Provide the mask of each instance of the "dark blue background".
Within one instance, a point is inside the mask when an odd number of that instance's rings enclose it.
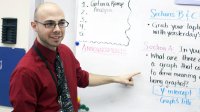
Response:
[[[4,47],[0,47],[0,105],[5,106],[11,106],[9,99],[9,82],[11,74],[13,70],[19,61],[23,56],[25,54],[25,50],[24,49],[14,48]]]

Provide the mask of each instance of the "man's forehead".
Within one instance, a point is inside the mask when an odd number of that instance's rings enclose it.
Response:
[[[39,9],[46,8],[48,8],[51,7],[49,8],[54,7],[60,8],[59,7],[57,4],[49,2],[45,2],[45,3],[39,5],[38,8]]]
[[[38,20],[39,19],[44,19],[47,20],[45,19],[56,20],[63,19],[64,17],[64,13],[57,5],[53,4],[45,4],[43,5],[38,8],[37,15],[36,14]]]
[[[43,22],[59,22],[66,21],[64,18],[62,19],[54,20],[48,19]]]
[[[53,4],[43,4],[45,5],[41,5],[38,9],[38,13],[51,13],[59,11],[62,12],[62,11],[57,5]]]

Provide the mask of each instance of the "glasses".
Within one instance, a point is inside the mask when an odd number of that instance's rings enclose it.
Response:
[[[52,29],[56,27],[57,24],[59,27],[59,28],[63,28],[68,27],[69,24],[70,23],[65,20],[62,20],[57,23],[55,22],[57,21],[50,20],[46,21],[43,23],[36,20],[34,21],[38,23],[39,23],[45,26],[45,28],[51,28],[49,29],[53,28]]]

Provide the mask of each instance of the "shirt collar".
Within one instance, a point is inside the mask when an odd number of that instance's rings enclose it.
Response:
[[[46,47],[39,43],[37,39],[36,39],[34,43],[35,47],[37,47],[41,53],[45,58],[46,60],[47,58],[47,61],[53,64],[55,60],[56,56],[56,52]]]

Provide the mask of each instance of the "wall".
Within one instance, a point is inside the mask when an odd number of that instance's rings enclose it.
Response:
[[[29,9],[29,13],[30,11],[29,16],[30,14],[29,20],[30,18],[29,25],[29,35],[28,42],[25,44],[28,44],[28,49],[32,46],[34,41],[36,37],[36,35],[34,31],[31,27],[30,21],[33,21],[34,16],[33,18],[34,14],[33,16],[35,10],[35,6],[36,7],[41,3],[43,3],[43,0],[30,0],[30,3],[31,7]]]
[[[17,18],[18,19],[17,28],[17,44],[12,45],[6,44],[4,44],[0,42],[0,46],[14,47],[21,48],[25,48],[27,50],[29,46],[28,47],[30,33],[30,23],[31,17],[30,15],[32,12],[31,8],[34,7],[34,1],[30,0],[14,0],[16,1],[10,0],[5,0],[7,1],[1,0],[0,2],[1,6],[0,9],[0,18],[9,17],[13,18]],[[0,26],[2,26],[2,18],[0,21]],[[3,35],[1,34],[2,29],[0,29],[0,35]]]
[[[1,9],[0,12],[0,18],[7,17],[11,17],[16,18],[18,19],[17,36],[17,44],[12,45],[6,44],[4,44],[0,42],[0,46],[14,47],[21,48],[25,48],[27,51],[32,45],[32,44],[35,39],[35,34],[30,25],[30,23],[33,19],[33,14],[35,7],[36,6],[41,3],[46,2],[54,2],[61,6],[61,7],[65,13],[66,17],[70,24],[68,28],[67,30],[66,28],[66,35],[63,41],[63,43],[67,44],[73,51],[75,51],[74,46],[75,37],[76,33],[75,25],[76,23],[75,19],[76,1],[72,0],[68,0],[64,1],[60,0],[23,0],[23,2],[22,4],[22,0],[17,0],[13,2],[12,0],[9,0],[5,1],[0,1],[2,11]],[[2,18],[0,21],[0,26],[2,26]],[[0,29],[0,35],[2,35],[1,33],[2,29]]]

